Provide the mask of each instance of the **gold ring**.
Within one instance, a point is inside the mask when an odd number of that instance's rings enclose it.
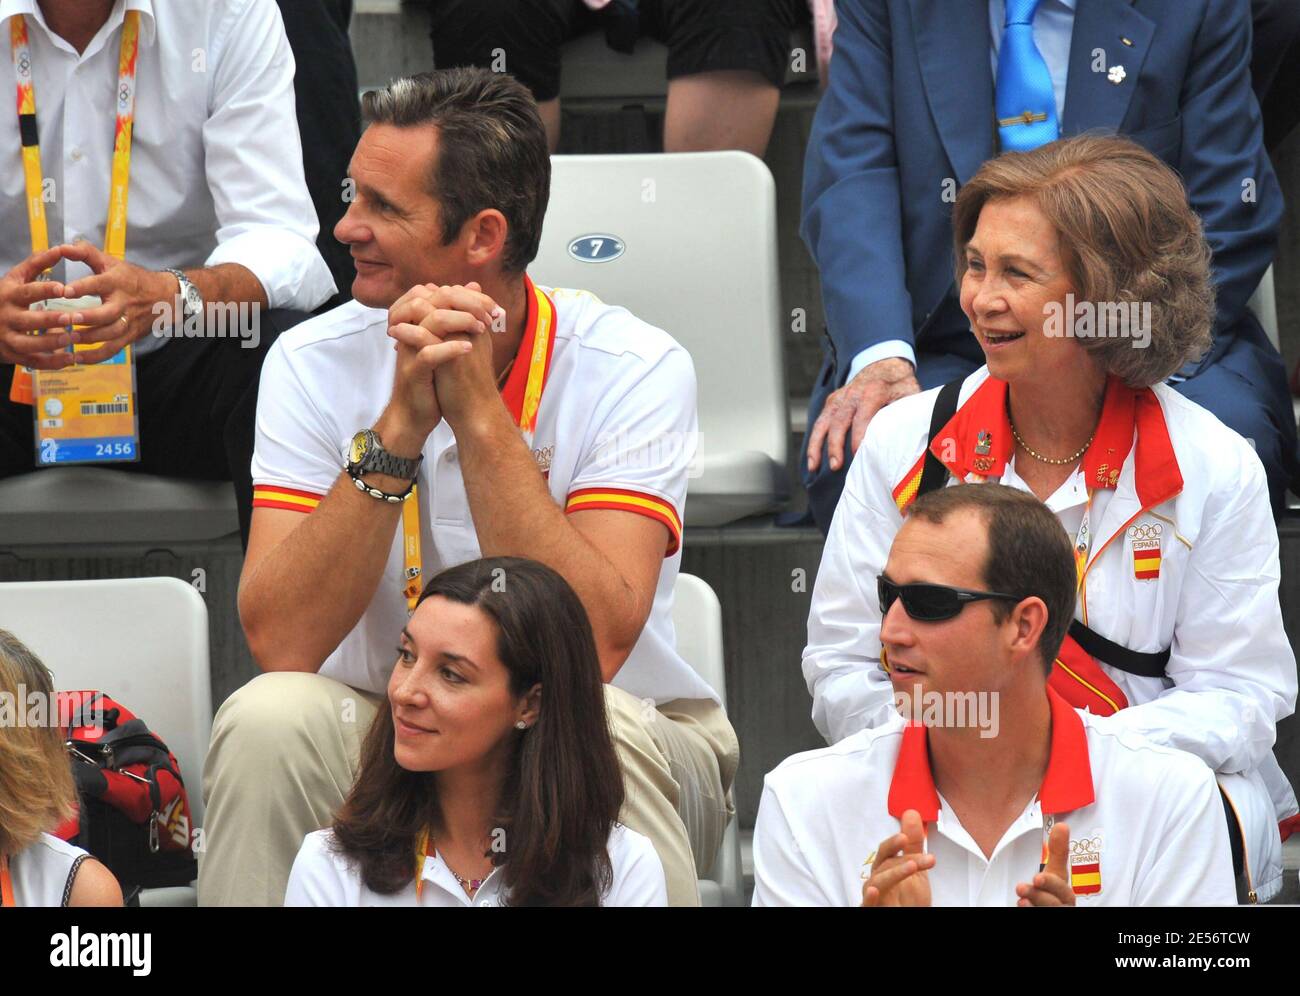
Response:
[[[125,325],[129,326],[128,318],[124,315],[118,319]]]

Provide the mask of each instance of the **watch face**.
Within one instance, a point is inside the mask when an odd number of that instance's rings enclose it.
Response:
[[[185,307],[190,313],[195,314],[202,312],[202,300],[201,295],[196,287],[192,284],[188,284],[186,288],[185,299]]]
[[[359,464],[363,459],[368,448],[367,434],[363,431],[357,433],[353,436],[350,448],[350,463],[355,464]]]

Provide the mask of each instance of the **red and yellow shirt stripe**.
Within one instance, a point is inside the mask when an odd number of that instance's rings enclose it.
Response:
[[[669,529],[670,543],[665,556],[672,556],[680,548],[682,527],[680,517],[671,502],[647,493],[624,489],[595,487],[580,489],[569,494],[565,507],[565,513],[598,509],[634,512],[659,521]]]
[[[906,515],[912,503],[916,497],[923,474],[926,456],[923,452],[907,475],[902,479],[891,493],[901,515]]]
[[[254,487],[252,507],[275,508],[308,513],[318,506],[323,496],[312,492],[270,485],[258,485]]]

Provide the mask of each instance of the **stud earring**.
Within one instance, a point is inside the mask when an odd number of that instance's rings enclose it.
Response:
[[[518,730],[525,730],[528,728],[528,724],[524,720],[520,720],[516,722],[515,727]]]

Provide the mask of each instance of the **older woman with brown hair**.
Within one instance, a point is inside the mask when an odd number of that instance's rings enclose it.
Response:
[[[897,719],[873,581],[881,572],[891,542],[916,495],[948,483],[993,481],[1030,491],[1055,512],[1074,545],[1079,577],[1075,617],[1050,682],[1067,700],[1151,741],[1192,752],[1218,773],[1243,897],[1268,899],[1281,888],[1281,839],[1298,813],[1295,796],[1272,754],[1276,723],[1295,709],[1297,667],[1280,619],[1278,545],[1263,466],[1248,442],[1162,381],[1209,346],[1213,307],[1209,249],[1176,174],[1147,151],[1123,139],[1086,135],[991,159],[960,192],[954,211],[956,270],[962,306],[987,365],[953,384],[894,402],[874,418],[853,463],[828,536],[813,598],[802,668],[814,700],[813,720],[830,742]],[[952,616],[952,593],[930,591],[932,622]],[[990,603],[954,602],[958,611],[997,611]],[[924,583],[925,578],[893,578],[894,583]]]
[[[121,906],[124,900],[114,875],[85,851],[54,836],[49,832],[75,812],[76,792],[58,721],[59,712],[50,674],[36,656],[10,632],[0,629],[0,716],[8,719],[0,722],[0,906]]]

